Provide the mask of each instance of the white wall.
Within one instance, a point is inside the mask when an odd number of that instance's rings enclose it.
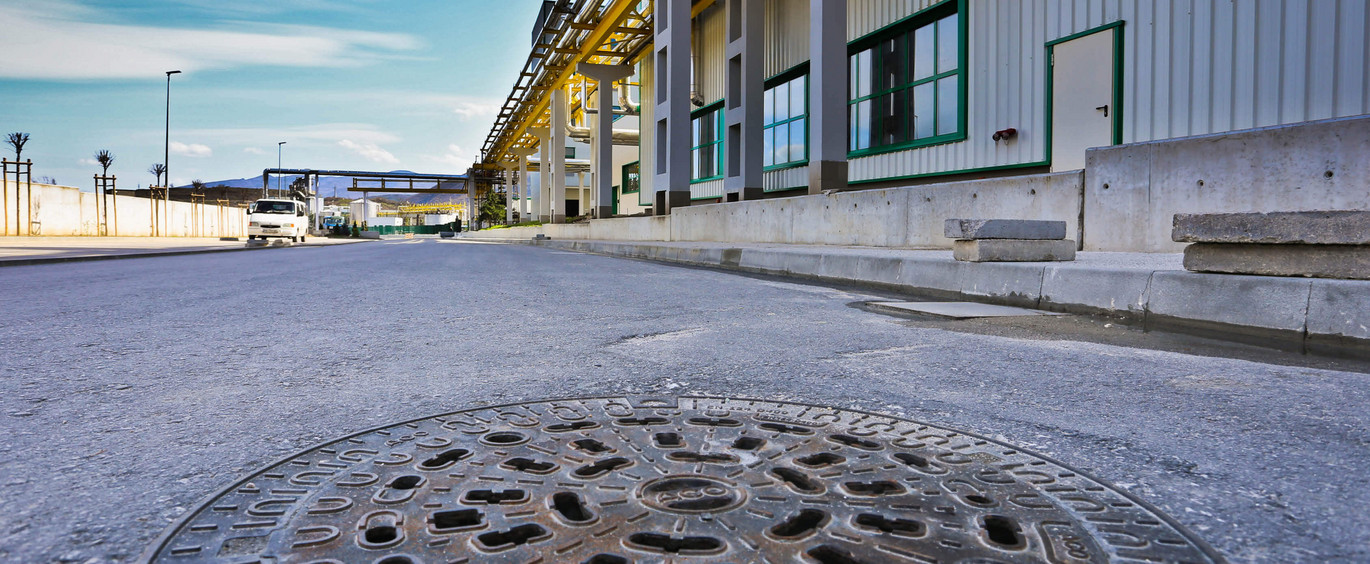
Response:
[[[73,236],[95,236],[103,233],[110,236],[151,236],[154,231],[151,199],[128,196],[108,196],[101,203],[98,194],[64,186],[33,184],[31,191],[22,185],[17,192],[19,200],[16,205],[16,187],[11,181],[3,203],[3,217],[8,223],[4,235]],[[165,209],[157,214],[156,229],[160,236],[190,237],[199,236],[211,237],[244,236],[246,229],[246,214],[242,208],[171,201],[157,203]],[[108,221],[105,229],[100,228],[106,217]],[[110,203],[108,213],[104,208],[104,202]]]

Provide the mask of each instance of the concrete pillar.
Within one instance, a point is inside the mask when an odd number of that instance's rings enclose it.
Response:
[[[764,83],[763,55],[764,13],[762,0],[726,0],[726,34],[725,115],[726,123],[725,192],[738,195],[741,200],[761,199],[763,192],[763,119]]]
[[[531,127],[528,132],[538,138],[539,157],[538,166],[538,174],[539,180],[538,187],[533,199],[536,217],[538,221],[548,224],[551,220],[549,190],[550,171],[549,146],[551,144],[550,127]]]
[[[691,151],[690,85],[691,63],[691,2],[687,0],[655,0],[654,5],[654,101],[654,137],[655,153],[652,173],[655,193],[654,213],[664,215],[673,207],[689,206],[690,201]]]
[[[551,187],[549,207],[553,223],[565,223],[566,215],[565,157],[567,118],[568,109],[567,104],[566,90],[558,88],[551,93],[551,146],[549,147],[551,164]]]
[[[511,224],[514,222],[513,217],[514,209],[514,172],[516,167],[516,163],[506,162],[502,162],[498,164],[504,169],[504,184],[506,191],[506,217],[505,224]]]
[[[516,147],[509,152],[518,158],[518,177],[517,184],[519,188],[521,222],[530,221],[535,219],[530,195],[531,189],[528,172],[528,158],[536,153],[536,149],[525,147]]]
[[[612,137],[614,99],[615,95],[613,84],[633,75],[633,65],[607,65],[580,63],[577,68],[577,72],[597,82],[596,107],[595,121],[596,127],[594,161],[591,168],[594,172],[595,210],[595,217],[600,218],[612,217],[613,189],[612,185],[613,155]]]
[[[847,111],[848,65],[846,34],[847,28],[847,2],[843,0],[810,0],[809,150],[809,194],[816,194],[826,190],[844,190],[848,187],[847,156]]]

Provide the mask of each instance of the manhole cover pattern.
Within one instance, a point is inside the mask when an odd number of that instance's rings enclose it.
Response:
[[[690,561],[850,563],[916,562],[933,563],[1103,562],[1108,561],[1221,562],[1211,548],[1135,498],[1069,468],[1011,446],[967,433],[888,416],[803,404],[719,398],[596,398],[526,403],[457,412],[360,433],[295,455],[224,490],[168,531],[151,554],[153,561],[446,563],[451,562],[581,562],[599,564]]]

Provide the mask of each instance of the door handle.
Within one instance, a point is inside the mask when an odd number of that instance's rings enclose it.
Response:
[[[1108,117],[1109,113],[1109,105],[1105,105],[1094,108],[1098,111],[1100,110],[1104,112],[1103,113],[1104,117]]]

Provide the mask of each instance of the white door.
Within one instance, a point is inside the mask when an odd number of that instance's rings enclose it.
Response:
[[[1109,29],[1054,45],[1052,53],[1052,116],[1051,171],[1082,170],[1085,165],[1085,152],[1087,148],[1111,145],[1113,140],[1114,109],[1114,34],[1119,30]]]

